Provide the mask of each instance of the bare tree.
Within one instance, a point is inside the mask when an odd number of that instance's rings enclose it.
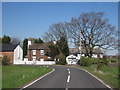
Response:
[[[81,14],[78,18],[72,18],[71,22],[69,23],[68,30],[73,33],[71,33],[71,37],[73,38],[74,42],[77,46],[79,46],[80,36],[82,40],[82,43],[86,51],[87,56],[91,57],[92,56],[93,48],[97,47],[102,48],[107,48],[113,45],[116,41],[116,33],[117,35],[115,28],[115,27],[110,24],[108,24],[108,22],[109,20],[105,18],[105,13],[101,12],[91,12],[89,13],[85,13]],[[80,34],[80,30],[81,32],[81,37]]]
[[[59,23],[57,24],[52,24],[49,28],[48,32],[45,33],[44,38],[43,36],[44,41],[51,42],[56,42],[56,45],[60,53],[62,53],[64,47],[68,45],[67,44],[70,38],[69,37],[69,33],[67,29],[67,23]],[[65,49],[69,52],[69,50],[67,50],[68,48]]]
[[[70,34],[67,29],[67,23],[60,23],[56,24],[52,24],[49,28],[48,32],[46,32],[43,38],[45,41],[53,41],[51,42],[56,41],[60,40],[61,37],[63,37],[67,40],[69,40],[69,34]]]
[[[67,23],[60,23],[51,25],[48,32],[45,33],[44,40],[47,41],[56,41],[60,40],[61,37],[64,37],[67,41],[68,43],[71,39],[73,40],[75,45],[78,46],[80,46],[80,37],[81,37],[82,45],[83,47],[86,51],[86,56],[87,56],[91,57],[93,52],[93,50],[95,47],[102,48],[108,48],[116,44],[114,43],[117,43],[117,37],[116,39],[117,32],[115,28],[115,27],[108,23],[109,20],[106,18],[105,17],[105,13],[101,12],[88,12],[90,13],[85,13],[81,14],[78,18],[73,18],[72,17],[71,22]],[[80,36],[80,32],[81,32],[81,36]]]
[[[20,38],[16,37],[11,37],[11,43],[14,44],[21,44],[21,42],[22,42]]]

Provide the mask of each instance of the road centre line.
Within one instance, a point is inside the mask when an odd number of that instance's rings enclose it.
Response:
[[[70,74],[70,70],[68,69],[67,69],[69,74]]]
[[[68,75],[67,82],[71,81],[70,80],[70,75]]]
[[[70,74],[70,71],[67,72]]]
[[[69,67],[67,70],[69,71]]]

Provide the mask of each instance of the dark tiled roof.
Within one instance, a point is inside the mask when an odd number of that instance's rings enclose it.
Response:
[[[100,54],[98,53],[103,54],[103,52],[99,49],[93,49],[93,54]]]
[[[0,48],[3,48],[1,49],[3,50],[0,49],[0,51],[3,51],[3,52],[8,51],[14,51],[14,49],[19,45],[17,44],[0,44]]]
[[[69,48],[70,53],[75,54],[76,54],[80,53],[80,50],[77,48]],[[93,54],[103,54],[103,52],[99,49],[93,49]],[[85,49],[82,49],[82,52],[81,50],[82,54],[84,54],[86,53]]]
[[[32,44],[34,45],[30,45],[29,48],[30,50],[34,50],[33,49],[35,50],[42,49],[48,49],[48,46],[45,44]]]
[[[69,52],[73,54],[77,54],[81,52],[80,51],[78,48],[69,48]],[[85,52],[85,50],[83,48],[82,51],[83,55]]]

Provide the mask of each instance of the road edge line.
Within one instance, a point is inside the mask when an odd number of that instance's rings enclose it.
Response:
[[[35,80],[25,86],[18,90],[26,89],[25,88],[31,85],[44,77],[55,71],[55,69],[51,70],[53,71],[47,73]]]
[[[92,76],[99,81],[104,85],[110,89],[113,90],[110,86],[105,83],[100,79],[91,73],[84,69],[80,68],[78,68],[86,72]]]

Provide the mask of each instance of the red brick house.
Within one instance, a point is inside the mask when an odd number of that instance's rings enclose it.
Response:
[[[0,49],[0,54],[1,60],[3,56],[7,56],[9,59],[11,64],[14,64],[15,60],[16,61],[22,60],[23,56],[23,52],[21,47],[19,46],[21,45],[15,44],[0,44],[1,50]]]
[[[45,44],[31,44],[33,45],[29,45],[28,50],[28,60],[31,61],[35,60],[40,61],[48,61],[48,55],[47,55],[49,50],[47,45]]]

